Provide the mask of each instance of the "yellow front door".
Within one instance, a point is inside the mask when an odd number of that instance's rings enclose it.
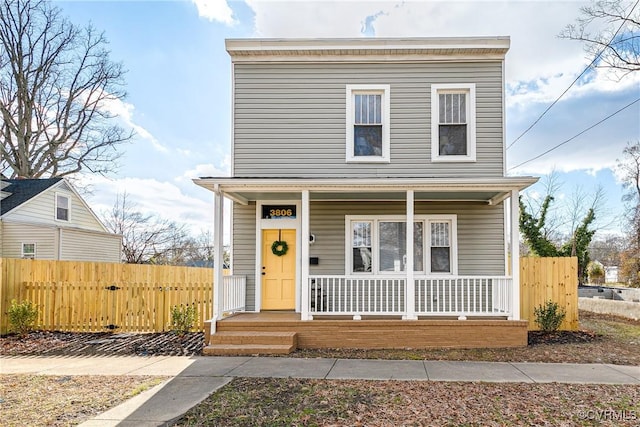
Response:
[[[266,229],[262,231],[262,310],[291,310],[295,309],[296,255],[296,230],[288,229]],[[272,246],[277,240],[286,242],[288,249],[286,254],[279,256],[273,253]]]

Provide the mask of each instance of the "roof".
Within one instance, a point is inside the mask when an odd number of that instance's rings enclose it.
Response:
[[[2,183],[7,185],[3,185],[2,192],[4,193],[8,193],[9,195],[0,201],[0,215],[4,215],[10,211],[36,196],[59,182],[63,178],[51,178],[47,179],[2,179]]]
[[[441,60],[497,58],[504,58],[510,46],[510,38],[506,36],[496,36],[492,37],[445,37],[401,38],[339,38],[293,39],[258,38],[250,39],[225,39],[226,50],[235,62],[276,61],[361,61],[382,60],[386,61]]]
[[[480,202],[490,204],[498,204],[510,196],[512,190],[522,190],[538,181],[537,177],[520,176],[516,177],[473,178],[337,178],[333,179],[319,178],[249,178],[227,177],[206,177],[192,180],[197,184],[214,192],[220,191],[228,198],[242,204],[255,200],[287,200],[300,198],[301,191],[310,190],[312,200],[403,200],[407,190],[413,190],[416,194],[416,200],[441,201]]]

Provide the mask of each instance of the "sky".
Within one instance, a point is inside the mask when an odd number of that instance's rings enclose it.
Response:
[[[559,38],[560,32],[580,16],[580,8],[589,4],[582,1],[328,1],[215,0],[125,1],[54,1],[75,25],[91,24],[106,33],[113,61],[121,61],[127,70],[127,99],[111,107],[120,114],[121,123],[137,132],[133,140],[123,147],[118,173],[108,177],[86,177],[94,191],[85,197],[96,213],[111,209],[118,193],[126,192],[139,209],[187,225],[194,234],[213,228],[213,194],[193,183],[192,177],[230,175],[231,122],[231,64],[224,47],[225,38],[396,37],[510,36],[511,46],[506,58],[506,133],[508,174],[543,176],[555,171],[556,181],[563,184],[556,197],[565,201],[578,191],[592,193],[600,184],[606,193],[606,218],[601,218],[602,233],[619,231],[622,189],[614,169],[627,143],[640,140],[640,101],[583,134],[575,136],[640,97],[640,72],[619,80],[604,71],[590,70],[523,136],[516,140],[569,86],[591,61],[580,42]],[[545,191],[543,182],[530,190],[529,197],[540,197]],[[521,164],[570,139],[559,148],[535,160]]]

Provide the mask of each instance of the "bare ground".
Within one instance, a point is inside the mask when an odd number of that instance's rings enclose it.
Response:
[[[180,426],[498,426],[634,426],[640,425],[640,386],[498,383],[452,383],[442,382],[326,380],[237,378],[190,411],[176,424]]]
[[[579,385],[561,384],[505,384],[376,381],[329,381],[286,379],[239,379],[233,381],[187,414],[178,424],[193,426],[316,425],[320,426],[455,425],[547,425],[551,426],[600,425],[640,426],[640,386]],[[529,333],[529,347],[512,349],[344,350],[298,350],[292,357],[317,357],[503,361],[522,361],[623,364],[640,366],[640,322],[580,312],[580,331],[551,334]],[[0,409],[3,426],[56,426],[75,425],[121,402],[158,382],[160,378],[87,376],[67,377],[24,375],[1,375],[0,380]],[[200,355],[204,337],[198,332],[179,337],[172,333],[152,334],[82,334],[51,332],[37,332],[23,338],[12,336],[0,338],[0,354],[6,357],[12,355]]]

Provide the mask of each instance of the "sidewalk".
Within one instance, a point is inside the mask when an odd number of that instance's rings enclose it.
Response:
[[[176,419],[235,377],[255,377],[337,379],[394,380],[492,382],[620,384],[640,385],[640,367],[602,364],[511,363],[501,362],[415,361],[347,359],[310,359],[275,357],[40,357],[3,357],[0,363],[0,375],[13,373],[53,375],[161,375],[173,378],[82,424],[83,427],[106,426],[163,426]]]

